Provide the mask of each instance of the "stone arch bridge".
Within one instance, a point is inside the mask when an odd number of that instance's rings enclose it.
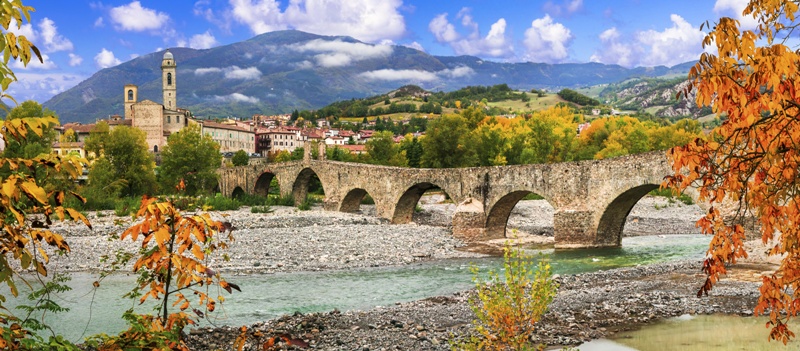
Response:
[[[439,187],[458,205],[453,220],[453,235],[468,241],[503,238],[506,234],[506,223],[515,204],[528,194],[537,193],[554,207],[554,232],[556,247],[564,248],[620,246],[625,220],[635,203],[651,190],[658,188],[666,175],[672,174],[670,162],[664,152],[651,152],[609,159],[547,164],[445,169],[424,169],[381,166],[310,159],[282,163],[224,168],[217,171],[220,177],[220,191],[228,197],[237,192],[267,195],[272,178],[277,178],[281,194],[285,196],[292,194],[297,204],[305,198],[312,175],[316,174],[322,184],[325,195],[324,206],[326,210],[350,212],[357,211],[364,196],[368,194],[374,199],[377,215],[396,223],[410,223],[417,202],[426,190]]]

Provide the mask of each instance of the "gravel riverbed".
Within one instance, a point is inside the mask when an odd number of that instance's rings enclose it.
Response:
[[[449,221],[456,206],[428,196],[422,203],[423,212],[415,214],[414,224],[390,225],[386,220],[374,217],[374,207],[363,205],[361,213],[354,214],[326,212],[318,208],[308,211],[276,206],[271,214],[251,214],[247,208],[213,214],[232,223],[236,240],[228,251],[231,262],[214,261],[212,267],[233,274],[342,270],[366,267],[401,265],[426,260],[483,256],[466,249],[468,245],[450,236]],[[753,278],[770,267],[754,264],[738,276],[746,279],[726,280],[715,287],[711,297],[699,299],[694,295],[705,277],[699,272],[700,262],[673,262],[570,276],[557,277],[560,287],[558,295],[537,330],[538,341],[550,345],[574,345],[583,341],[609,336],[617,331],[676,315],[715,313],[750,314],[757,298],[758,290]],[[454,336],[465,336],[474,317],[466,301],[471,291],[463,292],[363,311],[337,311],[287,316],[250,325],[246,350],[259,350],[266,338],[282,334],[301,339],[317,350],[450,350],[447,340]],[[119,249],[136,250],[136,244],[110,239],[131,224],[131,219],[91,213],[94,231],[72,224],[59,224],[56,230],[65,233],[72,249],[71,255],[52,258],[50,268],[73,271],[102,269],[97,257]],[[664,198],[644,197],[632,210],[625,228],[625,236],[699,233],[693,223],[704,213],[698,206],[670,202]],[[509,228],[521,237],[544,244],[552,243],[552,208],[543,200],[520,201],[509,219]],[[197,328],[189,332],[188,341],[192,350],[228,350],[239,333],[238,327]]]

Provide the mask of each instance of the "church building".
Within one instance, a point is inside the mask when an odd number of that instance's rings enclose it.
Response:
[[[168,49],[164,55],[161,63],[163,100],[162,104],[149,100],[138,101],[138,89],[137,85],[129,84],[124,86],[124,118],[132,121],[132,126],[138,128],[146,133],[146,140],[150,150],[157,153],[166,143],[169,135],[179,131],[190,123],[190,111],[178,108],[177,101],[177,65],[172,53]]]

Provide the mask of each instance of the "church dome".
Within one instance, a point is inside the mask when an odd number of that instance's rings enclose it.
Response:
[[[168,60],[173,60],[174,58],[172,53],[168,50],[167,50],[164,55],[163,58],[165,60],[170,59]]]

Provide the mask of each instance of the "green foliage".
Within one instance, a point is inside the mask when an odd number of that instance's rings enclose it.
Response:
[[[3,152],[3,156],[13,158],[32,158],[44,154],[50,154],[52,145],[57,139],[54,127],[58,124],[58,117],[53,111],[43,108],[37,101],[28,100],[19,105],[11,110],[6,118],[9,120],[32,117],[40,117],[51,116],[55,117],[54,123],[49,123],[44,129],[42,135],[35,133],[31,133],[23,140],[7,139],[5,148]]]
[[[301,203],[297,205],[297,208],[302,211],[312,210],[311,209],[313,205],[319,202],[315,197],[311,196],[306,196],[306,197]]]
[[[420,142],[417,137],[413,137],[409,133],[400,144],[400,150],[405,153],[407,167],[419,168],[421,165],[421,160],[423,152],[423,148]]]
[[[225,197],[220,194],[217,194],[213,197],[207,197],[204,202],[204,207],[219,211],[238,210],[242,205],[237,199]]]
[[[362,199],[360,203],[363,204],[374,205],[375,203],[373,198],[368,194],[366,194]]]
[[[668,188],[660,188],[654,190],[649,193],[649,195],[656,196],[664,197],[668,199],[670,203],[674,202],[677,197],[677,200],[686,205],[691,205],[695,203],[692,197],[685,193],[681,193],[676,195],[674,189]]]
[[[534,193],[529,193],[524,197],[520,200],[542,200],[544,199],[541,195]]]
[[[131,197],[127,197],[125,198],[120,198],[115,201],[114,208],[114,212],[116,216],[121,217],[126,217],[136,213],[139,208],[141,202],[141,198]]]
[[[476,160],[475,151],[471,146],[469,137],[470,131],[468,127],[468,122],[463,116],[456,114],[447,114],[438,119],[430,121],[426,135],[421,141],[423,150],[421,161],[422,167],[439,168],[449,168],[466,167],[474,165]]]
[[[290,193],[289,195],[283,196],[270,196],[269,198],[268,205],[277,206],[294,206],[295,204],[294,198]]]
[[[534,332],[534,324],[541,318],[556,295],[558,286],[552,279],[550,265],[543,259],[535,266],[533,259],[519,248],[514,249],[507,242],[504,248],[503,277],[493,271],[488,272],[488,279],[482,278],[476,265],[471,267],[476,288],[476,295],[469,299],[470,307],[477,317],[473,324],[476,334],[464,341],[452,343],[454,349],[467,350],[542,350],[545,345],[535,346],[530,344],[530,339]]]
[[[155,192],[154,157],[148,150],[145,133],[139,129],[125,126],[118,126],[108,133],[103,132],[104,126],[100,125],[94,131],[87,142],[92,148],[98,157],[93,164],[88,176],[88,187],[93,188],[90,192],[98,195],[103,194],[110,198],[115,198],[120,196],[135,197],[145,194],[151,194]],[[96,200],[102,202],[102,198]]]
[[[394,166],[406,166],[406,158],[400,149],[399,145],[395,144],[393,133],[388,131],[374,133],[373,135],[366,143],[365,148],[369,157],[369,163],[381,165]]]
[[[247,152],[241,149],[236,152],[233,155],[231,160],[234,166],[243,166],[248,165],[249,161],[249,156]]]
[[[178,133],[174,133],[169,137],[168,142],[162,152],[162,163],[159,171],[158,178],[162,192],[170,193],[175,191],[177,185],[184,180],[186,195],[210,194],[218,183],[216,169],[221,166],[222,157],[219,152],[219,145],[211,139],[210,135],[201,135],[199,125],[190,124]]]
[[[600,102],[571,89],[563,89],[556,94],[564,100],[580,105],[587,106],[595,106],[600,105]]]
[[[250,208],[251,213],[272,213],[274,210],[268,205],[264,205],[262,206],[254,206]]]

